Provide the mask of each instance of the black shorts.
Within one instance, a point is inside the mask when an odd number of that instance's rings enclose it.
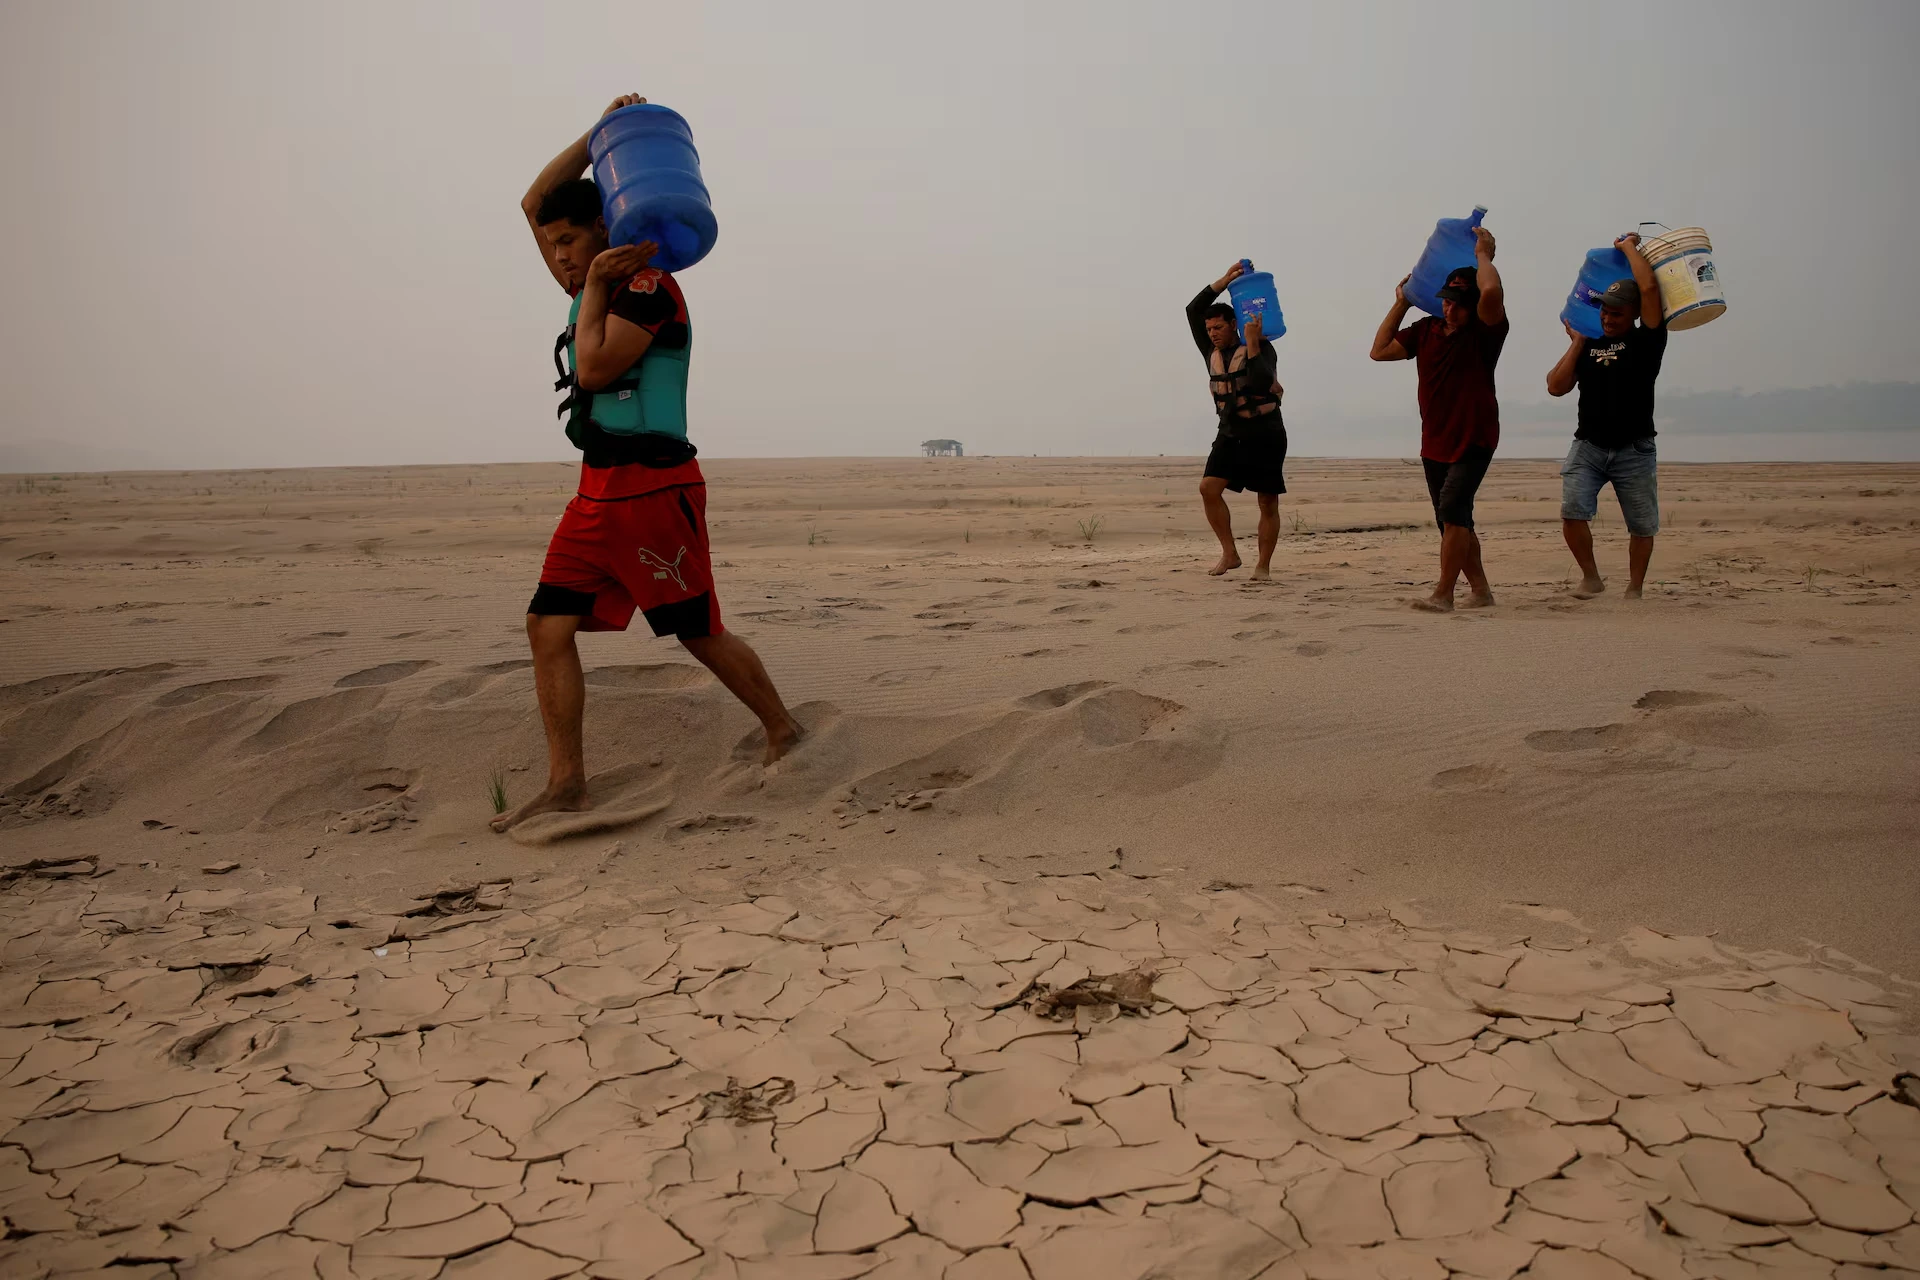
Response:
[[[1422,462],[1437,522],[1442,530],[1450,524],[1473,529],[1475,496],[1489,468],[1494,452],[1487,448],[1470,448],[1457,462],[1445,463],[1423,458]]]
[[[1206,461],[1204,476],[1225,479],[1227,489],[1237,492],[1251,490],[1257,494],[1285,494],[1284,467],[1288,444],[1284,425],[1264,426],[1241,433],[1231,434],[1223,427],[1217,436]]]

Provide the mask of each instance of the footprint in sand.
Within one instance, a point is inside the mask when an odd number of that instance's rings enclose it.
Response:
[[[1625,745],[1635,740],[1640,734],[1632,727],[1621,722],[1607,725],[1558,730],[1539,730],[1528,734],[1524,740],[1527,746],[1539,751],[1555,753],[1597,750]]]
[[[1225,668],[1229,663],[1207,658],[1198,658],[1183,661],[1155,664],[1142,668],[1142,674],[1147,675],[1158,674],[1170,671],[1201,670]]]
[[[1476,764],[1447,769],[1434,774],[1430,783],[1435,789],[1452,791],[1484,789],[1500,784],[1507,776],[1507,771],[1495,765]]]
[[[1729,701],[1726,705],[1677,710],[1663,715],[1658,722],[1661,731],[1678,740],[1692,745],[1743,751],[1773,746],[1786,739],[1785,731],[1766,713],[1751,706]]]
[[[1287,631],[1275,629],[1252,629],[1232,633],[1231,639],[1238,641],[1277,641],[1291,638],[1293,633]]]
[[[396,682],[436,664],[430,660],[409,660],[388,663],[354,672],[339,678],[335,683],[335,688],[351,688],[382,685]]]
[[[1733,656],[1746,658],[1778,660],[1787,659],[1794,656],[1786,652],[1748,646],[1715,646],[1715,651]]]
[[[906,684],[924,682],[943,669],[939,664],[927,666],[883,671],[867,677],[868,683],[883,687],[892,687]]]
[[[1332,646],[1326,642],[1320,641],[1308,641],[1296,646],[1295,651],[1297,655],[1310,658],[1322,656],[1332,651]]]
[[[1710,692],[1679,690],[1654,690],[1645,694],[1633,704],[1637,709],[1652,710],[1700,705],[1730,701],[1729,695]]]

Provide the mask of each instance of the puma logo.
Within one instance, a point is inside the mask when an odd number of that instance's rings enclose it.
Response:
[[[671,578],[682,591],[686,590],[686,584],[680,569],[681,563],[687,553],[687,548],[683,545],[671,562],[645,547],[639,547],[636,552],[643,562],[656,567],[654,578],[660,580]]]

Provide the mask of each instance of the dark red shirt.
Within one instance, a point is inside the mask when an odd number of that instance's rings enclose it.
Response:
[[[1495,449],[1499,440],[1499,420],[1494,371],[1510,327],[1505,315],[1497,325],[1486,325],[1476,315],[1450,336],[1442,319],[1428,316],[1397,332],[1396,339],[1418,366],[1418,398],[1422,422],[1421,457],[1437,462],[1453,464],[1473,448]]]

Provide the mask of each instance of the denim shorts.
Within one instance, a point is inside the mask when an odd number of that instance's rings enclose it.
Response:
[[[1611,482],[1630,535],[1648,537],[1658,533],[1657,458],[1654,438],[1648,437],[1617,449],[1606,449],[1576,438],[1563,464],[1562,520],[1591,521],[1596,514],[1599,491]]]

